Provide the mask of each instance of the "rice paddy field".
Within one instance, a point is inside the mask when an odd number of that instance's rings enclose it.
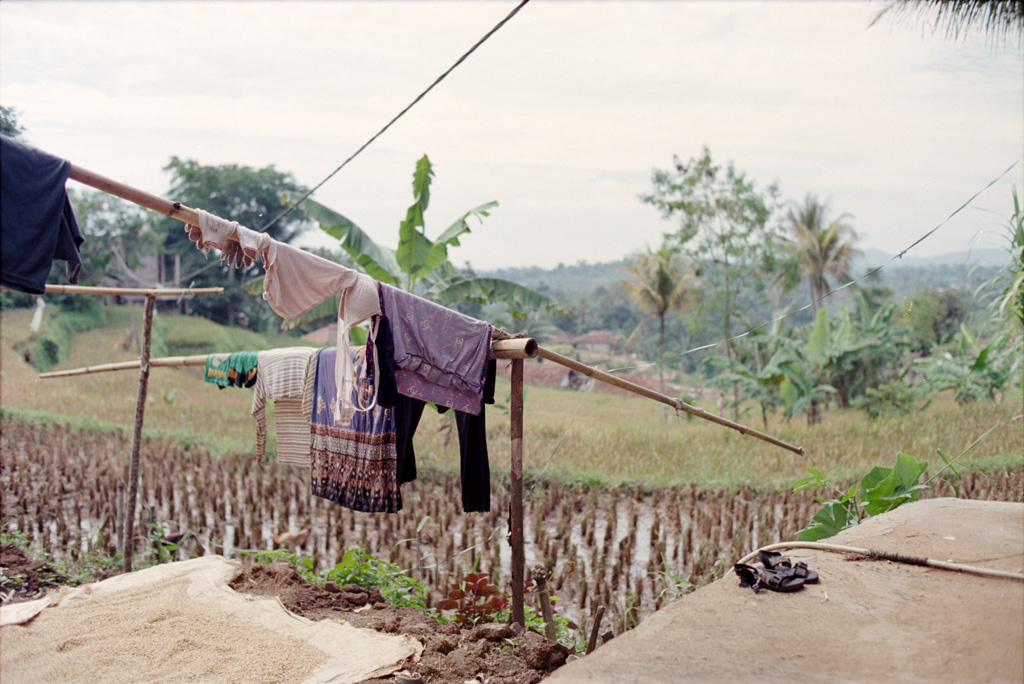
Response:
[[[1020,389],[1001,402],[960,406],[940,396],[922,412],[869,422],[862,412],[829,412],[818,426],[773,420],[766,431],[805,449],[803,457],[700,420],[663,415],[662,406],[647,400],[600,393],[528,387],[524,398],[527,565],[550,567],[561,613],[579,621],[606,605],[618,631],[679,595],[686,581],[697,585],[720,574],[738,558],[761,545],[791,538],[810,521],[818,506],[807,492],[794,494],[786,487],[810,468],[831,469],[839,482],[853,481],[875,465],[891,465],[899,451],[941,466],[936,449],[956,457],[991,427],[995,429],[962,457],[960,496],[1018,501],[1024,493],[1024,427]],[[508,385],[499,380],[496,405],[487,411],[492,487],[491,513],[465,515],[460,510],[457,437],[445,417],[426,414],[415,439],[421,478],[403,487],[404,510],[394,515],[354,513],[310,495],[306,471],[255,458],[255,428],[249,412],[251,390],[219,389],[202,381],[200,370],[154,368],[150,377],[136,529],[139,559],[167,558],[166,548],[152,545],[166,533],[194,533],[171,557],[287,548],[313,559],[318,569],[332,566],[347,548],[358,545],[399,564],[431,590],[433,600],[473,566],[493,574],[501,587],[509,580],[507,532],[509,428],[507,406]],[[73,567],[116,553],[138,379],[137,370],[42,381],[15,349],[28,335],[29,310],[3,313],[0,331],[0,407],[2,411],[0,524]],[[129,315],[115,308],[105,327],[74,336],[65,368],[138,358],[136,351],[121,348]],[[246,343],[253,349],[298,343],[292,338],[226,337],[209,322],[187,317],[161,316],[170,340],[206,340],[189,353],[241,350],[217,345]],[[952,488],[936,480],[927,496],[953,496]],[[741,420],[761,430],[754,417]]]

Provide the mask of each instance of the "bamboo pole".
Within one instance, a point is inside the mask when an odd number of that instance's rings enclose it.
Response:
[[[587,376],[668,405],[676,409],[735,430],[743,434],[752,436],[801,455],[805,452],[802,447],[795,446],[765,433],[708,412],[677,399],[620,378],[549,350],[538,345],[538,356],[582,373]]]
[[[47,379],[105,372],[135,369],[141,366],[141,360],[118,362],[45,373],[38,375],[39,379]],[[149,360],[150,367],[177,367],[205,365],[208,355],[192,355],[187,356],[163,357]]]
[[[496,359],[514,359],[533,358],[537,356],[538,345],[535,339],[531,338],[515,338],[517,339],[497,340],[492,341],[491,346],[491,358]]]
[[[522,447],[523,437],[523,359],[513,359],[511,364],[510,438],[511,448],[510,504],[511,582],[512,599],[511,622],[525,627],[524,593],[525,589],[525,573],[523,477]]]
[[[146,299],[144,337],[137,396],[137,402],[128,479],[128,496],[124,511],[123,528],[124,532],[122,552],[123,556],[122,573],[129,573],[132,569],[132,559],[135,509],[138,489],[140,449],[150,367],[149,359],[151,347],[153,313],[156,297],[150,294]]]
[[[491,357],[497,359],[533,358],[536,354],[538,346],[535,340],[531,338],[510,340],[495,340],[492,344]],[[139,368],[141,363],[138,359],[133,361],[117,362],[44,373],[39,375],[38,379],[48,379]],[[185,356],[163,357],[150,360],[150,367],[179,367],[204,365],[208,355],[191,355]]]
[[[174,202],[132,187],[83,168],[72,163],[69,178],[102,191],[122,198],[188,224],[199,226],[199,214],[194,210],[178,202]],[[229,239],[238,240],[233,234]]]
[[[223,294],[223,287],[194,288],[190,289],[184,288],[131,288],[45,284],[45,292],[49,294],[82,294],[105,295],[142,296],[180,296],[185,294],[198,295]]]

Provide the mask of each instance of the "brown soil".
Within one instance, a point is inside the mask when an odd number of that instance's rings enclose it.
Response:
[[[277,596],[290,611],[313,620],[332,619],[345,621],[357,627],[410,636],[423,643],[424,650],[418,662],[405,662],[403,670],[414,672],[433,684],[459,684],[482,677],[490,684],[534,684],[566,662],[568,649],[530,630],[516,632],[509,624],[487,623],[464,629],[454,622],[442,626],[421,611],[410,609],[389,609],[376,589],[367,590],[356,585],[337,586],[331,583],[321,587],[305,582],[287,562],[279,562],[272,565],[255,565],[247,567],[230,585],[238,592],[263,596]],[[395,682],[395,677],[366,680],[380,684]]]
[[[67,582],[68,578],[53,567],[49,562],[30,558],[19,548],[9,543],[1,543],[0,548],[0,568],[2,568],[2,576],[5,580],[0,588],[0,597],[3,603],[35,599],[45,595],[47,587],[53,587]]]
[[[423,653],[416,662],[410,660],[403,664],[402,670],[419,674],[433,684],[462,684],[468,680],[485,681],[491,684],[534,684],[566,662],[568,649],[531,630],[515,631],[510,625],[494,623],[479,624],[471,628],[461,628],[456,622],[440,625],[421,611],[413,609],[392,609],[387,607],[377,588],[365,589],[356,585],[338,586],[330,582],[324,587],[309,584],[285,561],[273,565],[250,565],[231,583],[231,587],[241,593],[263,596],[276,596],[289,611],[312,620],[334,619],[381,632],[411,636],[423,644]],[[29,558],[17,547],[4,543],[0,548],[0,562],[4,577],[21,576],[18,587],[4,592],[4,603],[40,598],[60,578],[47,563]],[[366,684],[395,683],[395,676],[366,680]]]

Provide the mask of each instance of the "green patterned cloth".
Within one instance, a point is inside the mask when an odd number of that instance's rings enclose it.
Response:
[[[204,380],[217,385],[222,388],[231,386],[242,387],[252,387],[256,380],[257,372],[257,352],[239,352],[235,353],[208,354],[207,359]]]

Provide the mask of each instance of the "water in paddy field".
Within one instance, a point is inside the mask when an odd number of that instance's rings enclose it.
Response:
[[[506,482],[493,476],[490,513],[462,514],[458,478],[428,473],[402,488],[404,509],[395,515],[352,512],[310,494],[307,471],[244,457],[213,458],[204,452],[150,440],[143,444],[136,535],[137,568],[160,557],[178,559],[215,553],[239,558],[244,552],[282,548],[313,558],[317,570],[331,569],[349,547],[360,546],[376,556],[394,562],[427,587],[433,603],[469,571],[492,572],[499,587],[509,590],[511,550],[506,540],[509,495]],[[631,605],[644,617],[675,597],[673,577],[698,584],[719,575],[741,556],[762,545],[790,538],[811,519],[817,505],[804,494],[701,491],[696,488],[647,490],[639,488],[603,489],[553,483],[535,487],[525,502],[524,527],[527,571],[540,564],[552,569],[551,590],[559,599],[555,610],[581,624],[593,615],[598,604],[605,605],[612,624],[622,624]],[[60,426],[43,429],[16,421],[4,421],[2,439],[0,520],[7,530],[22,530],[38,551],[46,550],[59,560],[78,562],[91,552],[116,553],[129,441],[119,436],[75,432]],[[973,498],[1008,498],[1024,484],[1019,470],[999,477],[973,479]],[[155,545],[161,534],[194,532],[176,551]]]

